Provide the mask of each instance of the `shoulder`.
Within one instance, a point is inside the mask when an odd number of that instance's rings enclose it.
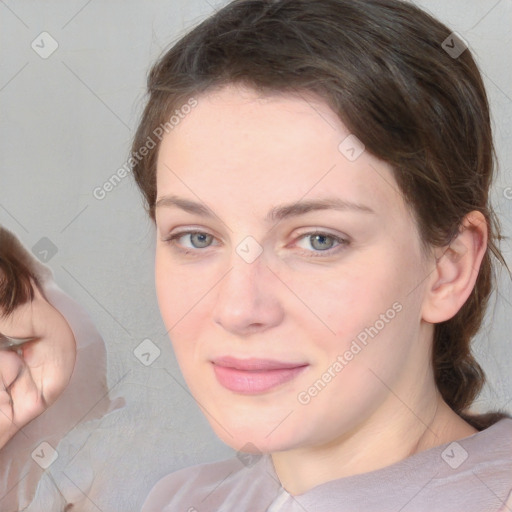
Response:
[[[460,452],[461,471],[467,465],[467,471],[471,471],[474,474],[478,473],[498,480],[502,480],[505,485],[510,485],[509,490],[512,489],[512,418],[504,418],[489,427],[473,435],[453,443],[448,447]]]
[[[167,475],[160,479],[151,490],[144,503],[141,512],[151,512],[159,510],[173,500],[178,492],[184,494],[191,484],[196,485],[200,482],[200,485],[208,487],[222,474],[239,470],[236,457],[225,460],[211,463],[205,463],[192,466],[181,469]]]
[[[500,420],[489,427],[468,438],[468,446],[473,450],[475,462],[485,462],[489,463],[498,461],[502,461],[508,465],[512,464],[512,417],[508,417]],[[512,473],[509,475],[512,477]]]
[[[442,469],[434,479],[440,489],[449,484],[454,505],[461,502],[463,495],[468,504],[467,510],[473,510],[477,504],[480,510],[496,510],[509,499],[512,491],[512,418],[504,418],[487,428],[471,436],[452,443],[444,449],[441,456],[443,460]]]
[[[274,493],[275,482],[266,476],[265,471],[267,462],[265,455],[261,460],[249,462],[242,457],[236,457],[216,462],[196,465],[176,471],[161,478],[151,490],[144,503],[141,512],[162,512],[173,510],[182,510],[186,512],[195,512],[197,504],[210,507],[221,507],[228,500],[233,500],[240,503],[246,500],[255,499],[258,494]]]
[[[228,472],[236,471],[240,469],[237,458],[231,458],[225,460],[208,463],[204,463],[191,466],[175,471],[165,476],[159,480],[152,490],[152,493],[160,490],[164,488],[169,489],[174,488],[178,488],[183,484],[190,481],[192,479],[200,481],[205,485],[213,483],[221,474]]]

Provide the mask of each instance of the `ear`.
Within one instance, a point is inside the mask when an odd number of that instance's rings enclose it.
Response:
[[[462,221],[457,237],[447,246],[434,249],[436,269],[430,274],[423,304],[422,313],[423,320],[430,323],[438,323],[448,320],[454,316],[464,304],[473,290],[479,271],[481,263],[487,248],[488,229],[486,219],[482,213],[476,210],[467,214]]]

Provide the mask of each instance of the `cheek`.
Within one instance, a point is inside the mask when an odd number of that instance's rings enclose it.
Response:
[[[316,275],[311,272],[296,273],[292,276],[282,276],[294,293],[290,295],[289,304],[295,312],[297,324],[309,325],[309,331],[314,330],[316,334],[315,338],[335,350],[342,350],[345,344],[349,345],[351,340],[366,327],[373,324],[379,317],[379,313],[385,313],[396,299],[396,292],[393,288],[393,277],[388,271],[376,265],[365,265],[362,260],[356,265],[339,266],[327,272],[325,268],[317,269]]]
[[[155,288],[161,316],[179,364],[189,364],[193,358],[191,354],[197,345],[197,341],[200,337],[199,333],[207,323],[208,319],[204,317],[211,308],[207,306],[211,296],[207,293],[212,286],[208,284],[207,275],[196,268],[195,264],[187,265],[176,265],[172,264],[168,255],[163,251],[159,254],[157,250],[155,261]]]
[[[338,280],[323,289],[325,299],[321,300],[321,295],[317,296],[318,316],[323,319],[329,330],[317,320],[314,335],[318,365],[318,370],[323,372],[334,364],[341,355],[343,369],[336,380],[339,384],[349,382],[362,391],[366,385],[371,387],[367,393],[372,394],[372,383],[376,378],[369,370],[374,369],[379,375],[381,371],[386,375],[393,375],[399,366],[404,364],[408,350],[408,340],[415,334],[410,319],[415,319],[417,315],[417,305],[412,293],[407,299],[403,291],[404,287],[392,266],[383,266],[378,269],[376,265],[365,272],[355,273]]]
[[[196,271],[192,270],[192,266],[177,265],[173,265],[169,256],[164,249],[158,249],[156,254],[155,263],[155,287],[159,306],[162,317],[167,324],[176,322],[181,318],[186,321],[187,311],[192,312],[192,306],[198,300],[202,293],[200,280]]]

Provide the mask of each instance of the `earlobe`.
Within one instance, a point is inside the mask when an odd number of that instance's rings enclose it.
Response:
[[[450,319],[457,313],[466,301],[474,288],[482,260],[487,248],[487,223],[483,214],[478,211],[472,211],[464,217],[458,234],[448,246],[436,248],[434,252],[435,256],[435,267],[430,276],[423,305],[422,316],[423,320],[430,323],[439,323]]]

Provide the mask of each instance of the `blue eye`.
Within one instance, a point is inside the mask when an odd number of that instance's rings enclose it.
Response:
[[[310,239],[309,245],[312,250],[308,248],[303,251],[310,257],[320,257],[324,255],[332,255],[351,243],[346,239],[323,232],[316,231],[303,234],[299,238],[299,240]],[[210,246],[215,237],[205,232],[199,231],[189,230],[176,233],[164,239],[163,242],[173,245],[177,250],[186,254],[200,253],[200,249],[204,249]],[[179,242],[184,237],[189,237],[189,243],[192,245],[185,245]]]
[[[175,239],[176,241],[186,236],[190,236],[189,240],[192,241],[192,247],[187,247],[190,249],[198,249],[208,247],[209,243],[214,237],[208,233],[197,231],[183,231],[170,236],[163,241],[176,245]]]
[[[350,243],[348,240],[327,233],[319,232],[312,232],[301,235],[300,240],[309,239],[309,244],[314,250],[312,251],[307,248],[307,252],[310,252],[312,257],[322,256],[322,254],[313,254],[316,253],[326,253],[329,255],[339,250]],[[335,243],[338,244],[334,246]]]

